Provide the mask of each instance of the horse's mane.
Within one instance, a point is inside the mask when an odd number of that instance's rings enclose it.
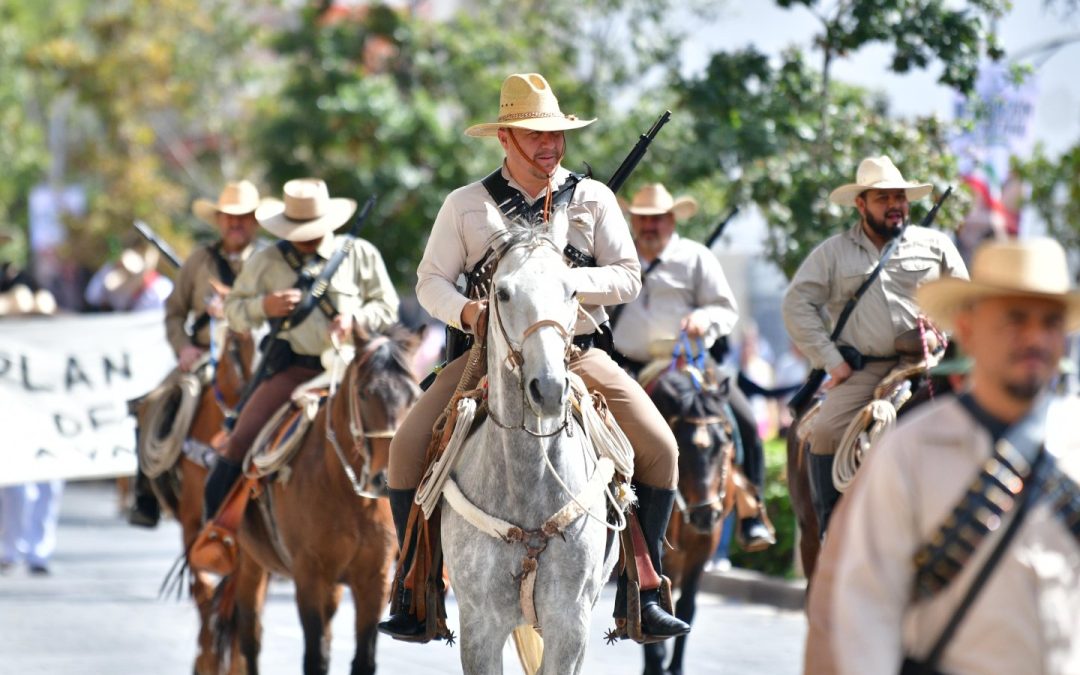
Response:
[[[515,219],[506,223],[506,228],[491,236],[486,245],[494,251],[496,260],[500,259],[509,251],[520,246],[534,247],[549,246],[555,251],[561,250],[554,238],[550,228],[543,226],[530,225],[525,220]]]
[[[410,357],[417,344],[417,336],[402,324],[396,323],[380,333],[362,334],[358,330],[358,337],[366,341],[381,335],[390,339],[374,350],[365,365],[367,386],[374,386],[380,382],[385,382],[384,391],[390,405],[407,403],[407,397],[414,395],[415,380],[410,365]],[[393,383],[410,383],[411,387],[397,386]]]

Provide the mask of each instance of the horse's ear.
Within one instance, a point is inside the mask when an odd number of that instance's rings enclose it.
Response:
[[[559,249],[563,250],[568,242],[569,219],[566,205],[557,205],[549,220],[550,236]]]

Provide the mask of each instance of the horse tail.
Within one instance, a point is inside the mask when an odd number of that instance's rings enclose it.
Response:
[[[190,593],[194,573],[189,566],[188,551],[184,551],[174,562],[165,576],[160,586],[158,595],[159,599],[174,595],[178,601],[183,597],[184,582],[188,580],[187,587]]]
[[[543,639],[533,627],[528,625],[520,625],[513,630],[512,636],[523,671],[528,675],[533,675],[538,671],[541,664],[543,653]]]

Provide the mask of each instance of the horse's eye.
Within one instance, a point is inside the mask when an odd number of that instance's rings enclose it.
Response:
[[[496,293],[497,299],[501,302],[508,302],[510,298],[509,292],[504,288],[499,288]]]

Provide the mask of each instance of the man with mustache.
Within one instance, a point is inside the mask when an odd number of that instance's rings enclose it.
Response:
[[[944,278],[921,287],[916,297],[928,315],[953,333],[972,362],[969,390],[928,403],[884,434],[863,466],[844,513],[845,533],[839,544],[833,602],[832,650],[839,673],[958,673],[979,674],[1080,673],[1080,436],[1075,432],[1080,400],[1054,397],[1049,391],[1065,348],[1067,334],[1080,329],[1080,292],[1071,289],[1065,251],[1052,239],[986,243],[974,253],[971,281]]]
[[[834,189],[828,198],[837,205],[855,207],[861,220],[848,230],[832,236],[813,250],[799,268],[785,294],[781,311],[791,339],[815,367],[829,373],[828,392],[810,431],[809,477],[813,503],[822,536],[826,531],[829,516],[840,495],[832,481],[832,468],[837,447],[850,421],[871,399],[876,386],[898,362],[897,339],[918,327],[920,311],[914,297],[918,286],[943,276],[967,278],[966,267],[951,240],[942,232],[917,226],[904,227],[909,217],[909,200],[926,198],[932,191],[931,184],[907,182],[887,156],[864,158],[858,168],[855,182]],[[848,301],[876,267],[886,244],[902,231],[902,239],[874,282],[859,300],[836,343],[830,339],[831,329]]]
[[[683,332],[694,346],[699,342],[708,350],[719,338],[730,334],[738,318],[736,301],[718,260],[708,248],[694,241],[682,238],[675,232],[677,220],[691,217],[697,210],[697,202],[689,196],[673,197],[663,184],[644,185],[634,196],[628,209],[639,261],[643,268],[641,293],[634,301],[616,309],[611,321],[615,345],[622,358],[619,362],[637,377],[654,358],[670,362],[673,347]],[[765,516],[763,495],[765,474],[764,452],[752,410],[745,394],[732,382],[728,388],[727,398],[737,425],[743,449],[742,471],[752,487],[747,486],[745,499],[736,500],[739,511],[739,527],[736,534],[745,551],[759,551],[775,543],[775,536]]]
[[[537,73],[511,74],[502,84],[498,121],[468,127],[467,136],[497,138],[505,153],[502,166],[482,180],[457,189],[448,196],[436,218],[418,269],[417,297],[426,310],[455,329],[471,333],[486,310],[485,280],[471,284],[464,295],[455,285],[462,274],[483,278],[492,241],[499,236],[503,226],[487,217],[489,210],[499,209],[505,217],[542,227],[554,209],[565,207],[570,226],[565,254],[572,266],[578,300],[593,319],[577,318],[574,341],[576,350],[568,365],[591,389],[600,391],[634,450],[637,511],[652,566],[659,575],[665,533],[675,497],[678,443],[644,390],[597,345],[607,338],[594,328],[608,320],[604,307],[634,300],[640,289],[640,268],[630,234],[614,194],[604,184],[561,167],[566,147],[564,132],[593,123],[562,112],[547,80]],[[425,469],[425,457],[435,421],[447,405],[465,369],[469,355],[453,355],[401,424],[391,443],[388,473],[389,499],[407,571],[415,544],[403,538],[416,491]],[[641,630],[646,636],[671,637],[687,634],[690,626],[665,611],[659,604],[659,587],[641,590]],[[378,630],[401,640],[424,640],[425,626],[412,610],[412,592],[408,582],[394,585],[395,607],[401,607]]]
[[[225,184],[216,202],[204,198],[196,199],[192,205],[192,214],[216,229],[221,237],[194,250],[181,266],[177,282],[165,303],[166,336],[177,357],[179,370],[186,373],[193,371],[197,364],[205,364],[211,340],[210,319],[223,320],[223,299],[219,292],[232,286],[244,263],[255,250],[254,241],[258,227],[254,213],[260,202],[259,191],[250,181],[242,180]],[[155,528],[160,516],[160,506],[148,483],[146,476],[140,470],[136,477],[134,490],[135,502],[127,518],[132,525]]]

